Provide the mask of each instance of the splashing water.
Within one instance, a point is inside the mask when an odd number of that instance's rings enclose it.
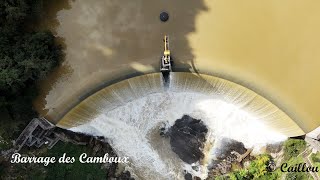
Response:
[[[106,137],[119,156],[128,156],[131,162],[127,167],[136,179],[184,179],[184,169],[192,174],[205,179],[208,173],[207,167],[214,157],[215,149],[222,145],[219,140],[223,138],[230,138],[242,142],[248,148],[254,148],[254,152],[259,152],[259,149],[268,143],[279,142],[290,136],[297,136],[303,132],[298,125],[276,106],[254,92],[234,83],[212,76],[188,73],[170,73],[170,85],[164,88],[162,76],[158,73],[139,76],[122,81],[109,86],[88,97],[64,116],[57,125],[63,128],[67,128],[77,132]],[[164,122],[172,126],[176,119],[180,119],[184,115],[188,115],[196,119],[201,119],[207,126],[209,130],[204,150],[205,158],[200,162],[196,163],[200,169],[196,171],[191,165],[183,162],[171,149],[169,140],[160,136],[159,128]]]
[[[137,179],[183,179],[184,174],[182,170],[186,169],[193,174],[203,178],[207,177],[207,166],[211,159],[213,150],[218,144],[214,143],[205,154],[208,159],[201,167],[199,172],[192,170],[191,165],[184,164],[170,149],[170,145],[167,139],[160,137],[159,132],[159,127],[163,122],[167,122],[171,125],[185,114],[197,119],[201,119],[209,128],[208,139],[212,140],[224,137],[233,139],[244,143],[247,148],[255,148],[257,153],[259,148],[269,143],[282,141],[287,137],[269,127],[257,118],[233,104],[200,93],[192,92],[174,92],[170,90],[158,93],[149,94],[141,98],[136,99],[126,103],[111,110],[110,109],[100,110],[102,113],[89,122],[70,129],[74,131],[86,133],[94,135],[101,135],[107,138],[119,156],[128,156],[131,163],[127,166]]]

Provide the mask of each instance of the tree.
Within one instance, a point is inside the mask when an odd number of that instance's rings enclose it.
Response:
[[[288,140],[284,142],[284,154],[285,160],[289,160],[291,157],[295,157],[299,155],[306,147],[306,142],[304,140],[296,139],[288,139]]]
[[[0,91],[4,92],[7,94],[17,93],[19,90],[28,86],[37,80],[45,77],[49,71],[53,69],[58,63],[59,58],[61,54],[61,48],[55,44],[54,37],[51,33],[47,32],[37,32],[33,33],[28,33],[12,37],[15,41],[11,40],[9,44],[7,41],[0,42],[0,60],[1,58],[0,67]]]
[[[308,178],[307,174],[306,173],[296,172],[288,172],[285,177],[286,180],[307,180]]]
[[[0,98],[0,107],[6,108],[10,111],[13,109],[22,109],[13,107],[17,105],[15,102],[21,103],[22,99],[30,101],[31,100],[30,95],[36,95],[36,93],[24,93],[30,89],[35,90],[34,85],[36,81],[46,76],[58,63],[61,56],[61,47],[56,44],[53,34],[50,32],[30,32],[24,28],[28,19],[33,19],[37,17],[42,0],[2,0],[0,3]],[[30,103],[28,106],[32,107]]]
[[[270,180],[274,180],[278,179],[278,174],[276,173],[272,173],[268,171],[267,167],[270,161],[272,160],[270,155],[264,154],[257,156],[255,160],[252,161],[247,169],[241,169],[233,172],[229,174],[229,178],[232,180],[246,180],[253,179]]]
[[[55,43],[55,38],[51,32],[44,31],[36,32],[32,29],[26,29],[26,25],[30,24],[31,20],[37,19],[41,12],[42,0],[0,0],[0,112],[5,113],[0,119],[3,123],[5,120],[7,125],[11,120],[13,125],[9,125],[6,127],[14,127],[18,124],[26,123],[37,115],[33,109],[32,102],[37,95],[36,82],[40,79],[44,78],[54,67],[58,65],[62,52],[61,47]],[[0,136],[9,138],[16,135],[14,130],[11,128],[6,128],[2,127],[2,131],[0,128]],[[6,140],[10,143],[10,139]]]

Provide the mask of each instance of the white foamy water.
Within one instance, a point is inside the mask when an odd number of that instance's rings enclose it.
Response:
[[[172,126],[175,120],[180,118],[185,114],[197,119],[201,119],[208,126],[210,135],[209,139],[218,139],[224,137],[233,139],[244,143],[247,148],[255,148],[256,152],[261,147],[269,143],[282,141],[286,139],[285,136],[270,128],[261,121],[261,117],[256,118],[249,113],[242,110],[237,106],[209,96],[198,93],[186,92],[173,92],[169,90],[165,92],[149,94],[144,97],[134,100],[112,109],[100,110],[102,113],[88,123],[72,128],[73,131],[102,136],[106,137],[119,156],[128,156],[131,162],[127,168],[140,179],[183,179],[184,174],[182,170],[187,169],[192,171],[191,166],[184,164],[170,149],[169,140],[159,136],[159,127],[164,122],[168,122]],[[207,176],[206,164],[204,164],[198,173],[194,171],[192,173],[204,178]],[[213,157],[210,154],[217,144],[216,143],[206,155],[209,158]]]

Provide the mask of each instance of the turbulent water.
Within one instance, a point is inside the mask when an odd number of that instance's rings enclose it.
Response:
[[[183,163],[172,157],[172,153],[166,154],[160,151],[168,149],[168,144],[163,141],[159,134],[159,126],[164,122],[169,122],[171,126],[177,118],[181,118],[185,113],[195,118],[201,119],[209,126],[211,135],[215,138],[226,137],[244,142],[246,147],[260,146],[269,143],[284,140],[286,136],[268,128],[256,119],[234,105],[223,102],[198,93],[176,93],[171,91],[167,92],[151,94],[145,97],[130,102],[125,105],[103,113],[88,123],[72,129],[73,131],[83,132],[95,135],[102,135],[108,138],[111,144],[116,150],[121,155],[129,156],[133,164],[135,174],[145,178],[160,179],[169,179],[183,172]],[[206,170],[202,169],[203,173],[199,174],[204,177]],[[161,147],[162,144],[167,147]],[[159,141],[161,142],[159,147]]]
[[[185,169],[198,176],[205,178],[207,174],[207,166],[214,157],[214,149],[221,145],[218,140],[225,137],[242,142],[248,148],[254,147],[256,152],[263,146],[269,143],[281,141],[295,133],[298,134],[302,132],[296,124],[280,110],[266,100],[251,91],[233,83],[215,77],[203,75],[196,75],[189,73],[174,73],[171,77],[169,88],[164,88],[160,74],[150,74],[129,79],[110,86],[89,97],[76,107],[63,118],[57,126],[68,127],[74,131],[86,133],[94,135],[105,136],[120,156],[129,156],[131,164],[127,168],[140,179],[183,179]],[[171,125],[185,114],[197,119],[202,119],[209,129],[208,138],[205,155],[205,160],[200,163],[202,165],[199,172],[192,170],[191,166],[184,163],[171,150],[168,140],[160,136],[159,128],[165,121]]]

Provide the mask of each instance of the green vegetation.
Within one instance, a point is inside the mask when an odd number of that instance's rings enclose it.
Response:
[[[285,179],[288,180],[305,180],[310,179],[310,177],[309,173],[301,172],[287,172],[289,173],[285,173]],[[288,166],[293,166],[300,163],[304,163],[304,161],[302,157],[303,156],[296,157],[298,156],[296,156],[291,158],[287,161],[286,161],[288,164]],[[280,169],[279,170],[280,172]]]
[[[306,143],[304,140],[296,139],[291,139],[291,138],[286,141],[285,141],[283,146],[284,150],[284,163],[285,161],[288,165],[289,166],[293,166],[300,163],[304,163],[302,156],[297,156],[301,153],[306,149]],[[308,173],[298,172],[292,172],[284,173],[280,171],[280,169],[277,170],[277,171],[282,174],[284,175],[286,180],[306,180],[310,178],[310,176]]]
[[[81,154],[85,152],[89,154],[93,151],[86,146],[79,146],[68,143],[59,143],[50,150],[49,151],[46,155],[52,157],[54,156],[58,158],[62,156],[64,152],[65,154],[66,152],[66,156],[73,157],[75,157],[75,162],[71,164],[61,164],[55,163],[48,166],[46,180],[65,179],[97,179],[95,180],[102,179],[106,179],[106,171],[102,170],[101,168],[101,164],[81,164],[78,160],[78,158]]]
[[[8,148],[9,142],[17,136],[19,127],[23,127],[30,120],[37,115],[32,106],[32,101],[37,95],[37,90],[35,84],[38,80],[45,77],[54,67],[58,65],[62,52],[60,47],[56,45],[54,37],[51,32],[35,32],[30,28],[25,28],[31,20],[37,19],[41,12],[42,0],[2,0],[0,3],[0,113],[1,116],[0,121],[2,125],[0,129],[0,136],[2,139],[0,142],[0,148]]]
[[[308,173],[294,172],[287,173],[285,172],[281,172],[280,168],[279,168],[272,172],[268,172],[267,169],[267,163],[271,160],[269,156],[267,155],[260,155],[255,160],[251,162],[248,168],[244,169],[240,169],[230,173],[228,175],[224,176],[219,176],[214,179],[225,180],[225,179],[236,180],[247,180],[251,179],[268,180],[274,180],[281,179],[281,177],[285,177],[286,180],[305,180],[309,179],[310,175]],[[291,158],[288,162],[287,160],[288,166],[296,165],[295,164],[303,163],[303,161],[302,157],[294,157],[296,158]]]
[[[228,174],[227,177],[232,180],[240,180],[253,179],[270,180],[274,180],[278,179],[279,175],[278,173],[270,172],[267,169],[269,162],[272,160],[270,155],[265,154],[264,154],[257,156],[256,159],[251,162],[248,168],[244,169],[240,169],[235,171]],[[219,176],[220,177],[216,177],[216,179],[225,179],[225,177]]]
[[[310,157],[310,158],[312,162],[315,166],[320,167],[320,152],[316,152],[318,153],[313,153]]]
[[[267,169],[268,163],[273,159],[269,155],[265,154],[257,156],[255,160],[251,161],[250,165],[244,169],[236,169],[232,172],[226,175],[222,176],[215,177],[215,179],[223,180],[227,179],[236,180],[259,179],[260,180],[274,180],[278,179],[295,180],[306,180],[311,178],[311,174],[300,172],[292,172],[288,173],[286,172],[282,172],[280,168],[277,168],[274,172],[269,172]],[[283,164],[285,161],[289,166],[293,166],[300,163],[304,163],[303,157],[298,155],[306,149],[306,143],[304,140],[294,139],[289,139],[283,143],[283,147],[284,155],[283,153],[284,159],[282,160]],[[320,153],[312,154],[311,158],[314,165],[320,167]]]
[[[319,169],[320,170],[320,156],[320,152],[316,152],[318,153],[314,153],[310,156],[310,160],[312,161],[313,166],[318,167]],[[320,177],[320,171],[318,172],[318,173]]]
[[[285,160],[289,160],[290,158],[294,157],[296,158],[304,149],[305,151],[306,146],[306,142],[304,140],[296,139],[288,139],[288,140],[284,142],[284,156]]]
[[[107,171],[101,168],[101,164],[95,164],[97,163],[89,164],[82,164],[78,161],[78,157],[84,152],[91,156],[92,156],[93,150],[89,146],[85,146],[75,145],[70,143],[58,142],[51,150],[45,149],[24,149],[23,153],[31,155],[36,153],[36,156],[56,157],[57,161],[65,152],[67,157],[75,157],[75,162],[67,164],[61,163],[55,162],[57,163],[50,164],[46,167],[42,164],[15,164],[13,168],[8,168],[5,170],[10,172],[2,173],[0,175],[0,179],[10,179],[12,176],[16,179],[48,180],[65,179],[84,179],[88,180],[93,179],[98,180],[107,179]],[[10,162],[5,166],[11,166]],[[2,168],[0,163],[0,173]]]
[[[62,49],[55,42],[55,38],[51,32],[41,31],[35,31],[37,27],[29,27],[33,22],[38,19],[42,12],[42,8],[43,0],[1,0],[0,3],[0,124],[0,150],[9,149],[12,145],[11,141],[15,139],[29,121],[38,114],[33,110],[32,101],[37,95],[36,84],[38,80],[45,78],[50,71],[59,64],[62,53]],[[101,164],[82,164],[77,160],[80,154],[84,152],[89,154],[93,151],[87,146],[79,146],[67,143],[59,142],[53,149],[49,150],[45,148],[39,149],[28,149],[24,153],[30,156],[55,156],[58,158],[65,153],[76,158],[76,162],[70,164],[54,163],[46,167],[41,164],[15,164],[14,166],[0,157],[0,179],[34,179],[39,180],[62,179],[106,179],[106,174],[105,170],[101,169]]]
[[[306,173],[292,172],[288,172],[285,178],[285,180],[305,180],[309,179]]]

